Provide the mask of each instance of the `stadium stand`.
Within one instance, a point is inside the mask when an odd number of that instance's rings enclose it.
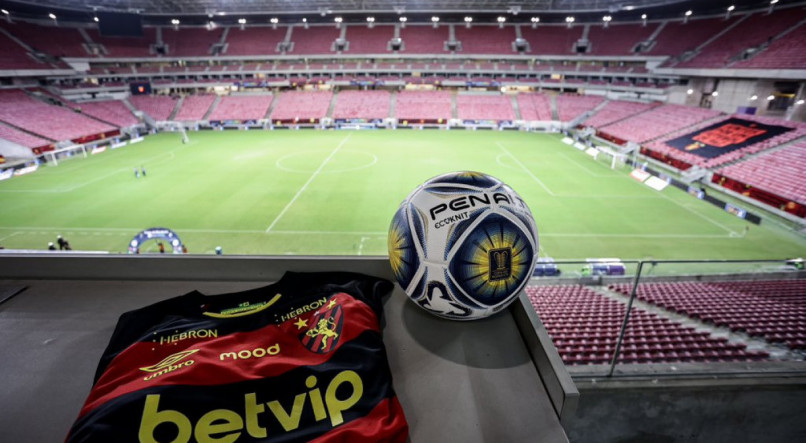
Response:
[[[271,115],[272,120],[276,122],[285,122],[296,121],[300,122],[311,121],[319,121],[326,116],[333,96],[332,92],[328,91],[305,92],[299,91],[290,91],[282,93],[278,96],[277,101]]]
[[[195,95],[185,97],[181,105],[179,110],[174,118],[177,121],[185,121],[202,120],[216,99],[216,95]]]
[[[222,96],[221,100],[209,116],[207,120],[258,120],[265,119],[273,99],[273,95],[267,94],[265,95],[250,95],[228,96]]]
[[[156,55],[151,50],[151,46],[155,44],[157,40],[157,35],[156,28],[152,27],[143,27],[143,37],[128,37],[124,38],[114,37],[102,37],[97,29],[86,29],[86,32],[93,42],[103,45],[106,53],[101,55],[107,57],[148,57]]]
[[[608,298],[584,286],[572,285],[555,286],[528,286],[525,293],[545,326],[564,362],[571,365],[594,364],[608,364],[612,359],[618,334],[626,312],[626,304]],[[700,332],[664,317],[633,306],[618,361],[624,363],[720,362],[727,361],[751,361],[765,359],[770,355],[759,351],[747,351],[745,345],[728,343],[726,338],[714,338],[707,332]]]
[[[614,100],[609,102],[593,116],[585,122],[585,126],[590,126],[595,128],[599,128],[651,109],[658,104],[650,103],[631,102]]]
[[[242,28],[230,27],[226,37],[226,49],[223,55],[230,56],[261,55],[274,55],[278,54],[278,44],[284,40],[287,32],[287,28],[257,27],[251,26]]]
[[[30,134],[7,125],[0,123],[0,138],[29,148],[36,148],[49,145],[52,143],[51,142],[40,137]]]
[[[420,120],[441,120],[444,122],[451,117],[451,93],[446,91],[429,92],[423,91],[402,91],[397,94],[395,106],[395,117],[401,121],[409,121],[413,123]]]
[[[557,95],[556,102],[559,120],[565,122],[571,121],[581,116],[585,113],[591,111],[605,101],[603,97],[579,95]]]
[[[389,117],[390,107],[390,93],[384,90],[370,91],[359,91],[350,90],[340,92],[336,97],[335,106],[333,112],[333,119],[381,119]]]
[[[336,40],[340,35],[340,30],[332,26],[319,26],[306,29],[300,26],[295,26],[293,30],[291,37],[293,44],[293,48],[290,54],[334,54],[334,44]]]
[[[745,161],[728,166],[717,171],[721,175],[783,197],[793,201],[806,204],[806,180],[802,177],[806,169],[806,140],[804,140],[774,151],[757,156]]]
[[[30,46],[34,51],[42,52],[57,57],[88,57],[89,55],[82,45],[86,42],[76,28],[72,28],[53,26],[43,26],[32,23],[9,23],[2,21],[0,26],[6,29],[26,44]]]
[[[734,16],[727,20],[720,18],[712,18],[691,20],[686,23],[679,21],[669,21],[661,31],[654,39],[655,43],[646,53],[648,55],[660,55],[677,56],[694,49],[738,20],[738,16]]]
[[[476,25],[470,28],[459,26],[455,26],[455,38],[461,43],[462,53],[475,54],[493,54],[497,55],[512,54],[517,54],[513,49],[513,43],[516,37],[514,27],[508,27],[500,28],[494,25]]]
[[[221,41],[223,31],[220,27],[213,30],[205,28],[190,28],[184,27],[179,29],[167,28],[162,28],[162,42],[168,46],[167,54],[171,56],[207,56],[211,55],[211,46]]]
[[[577,26],[570,28],[555,26],[543,26],[536,29],[521,27],[522,37],[529,43],[529,54],[560,55],[569,55],[575,53],[574,48],[575,43],[581,38],[583,30],[583,26]]]
[[[99,120],[104,121],[119,127],[127,127],[135,125],[139,123],[137,119],[121,100],[103,100],[105,101],[87,102],[73,105],[83,113],[89,115]]]
[[[776,136],[709,159],[687,152],[682,151],[665,143],[683,134],[693,132],[718,122],[720,120],[713,120],[685,128],[678,132],[646,144],[646,148],[666,156],[683,161],[688,165],[696,165],[705,168],[714,168],[729,162],[738,160],[746,156],[761,152],[790,142],[806,135],[806,124],[759,116],[741,115],[724,116],[723,120],[730,118],[737,118],[752,121],[756,121],[767,124],[788,127],[794,130]]]
[[[806,349],[806,280],[776,280],[697,282],[688,281],[665,283],[642,283],[638,285],[636,296],[639,300],[721,327],[725,327],[735,332],[743,332],[752,337],[761,337],[772,343],[782,343],[793,349]],[[627,284],[611,285],[612,290],[627,295],[632,287]]]
[[[348,53],[353,54],[362,54],[385,53],[389,52],[388,45],[390,41],[394,36],[394,27],[381,25],[370,28],[364,25],[352,25],[347,27],[346,39],[349,43],[349,48]]]
[[[646,41],[658,27],[657,23],[644,26],[637,24],[611,24],[606,28],[601,25],[592,25],[589,30],[588,38],[591,43],[591,49],[587,54],[594,55],[632,55],[636,52],[633,50],[637,44]]]
[[[522,120],[531,121],[551,121],[552,119],[551,102],[549,97],[540,93],[526,93],[517,95],[517,101]]]
[[[449,30],[447,26],[443,26],[436,28],[424,25],[410,25],[400,29],[400,37],[403,43],[403,47],[400,53],[409,54],[445,54],[445,50],[444,43],[449,40]]]
[[[458,94],[456,98],[457,118],[464,120],[492,120],[496,121],[505,120],[515,120],[515,114],[509,96],[497,95]]]
[[[116,128],[109,125],[81,115],[64,107],[48,105],[40,101],[30,97],[22,91],[0,91],[0,120],[22,129],[57,141],[78,139],[85,136],[115,131]]]
[[[771,42],[774,37],[806,17],[806,12],[801,8],[778,10],[771,14],[763,13],[755,13],[736,26],[703,47],[701,51],[692,59],[675,65],[679,68],[695,67],[700,68],[720,68],[737,59],[745,49],[758,47],[767,42]]]
[[[144,112],[155,120],[160,121],[168,120],[176,105],[176,101],[174,98],[166,96],[148,95],[137,95],[129,98],[130,103],[137,109]]]
[[[642,143],[690,126],[703,121],[712,119],[720,115],[720,112],[708,109],[667,104],[603,127],[599,127],[599,130],[611,136],[624,140]]]
[[[802,24],[794,30],[775,40],[767,47],[748,60],[740,61],[733,65],[734,68],[775,69],[805,69],[806,67],[806,35],[806,24]]]
[[[3,33],[0,33],[0,70],[44,69],[54,69],[49,65],[35,60],[30,56],[25,48]]]

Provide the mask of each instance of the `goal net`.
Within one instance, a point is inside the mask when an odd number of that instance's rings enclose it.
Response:
[[[57,166],[60,161],[64,161],[76,158],[86,158],[88,155],[86,145],[75,145],[73,146],[46,152],[38,157],[40,161],[42,161],[51,166]]]

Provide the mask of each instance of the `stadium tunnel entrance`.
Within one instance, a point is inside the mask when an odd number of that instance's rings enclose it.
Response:
[[[146,242],[150,240],[154,240],[158,241],[163,240],[169,244],[172,249],[172,253],[176,254],[180,254],[184,252],[184,248],[180,238],[174,231],[166,228],[150,228],[140,232],[129,242],[128,253],[131,254],[139,254],[141,246]],[[161,249],[159,253],[163,253],[165,249]]]

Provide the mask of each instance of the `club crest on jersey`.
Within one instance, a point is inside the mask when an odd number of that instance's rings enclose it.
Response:
[[[298,336],[304,346],[312,352],[321,353],[327,353],[334,349],[340,338],[343,324],[343,308],[336,302],[335,298],[331,298],[330,301],[317,311],[307,322],[307,329]]]

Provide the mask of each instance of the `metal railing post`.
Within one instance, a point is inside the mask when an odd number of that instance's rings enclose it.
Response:
[[[635,298],[644,262],[643,261],[639,261],[629,301],[628,302],[624,320],[621,327],[612,359],[610,365],[609,371],[607,376],[612,377],[618,357],[620,353],[620,350],[630,315],[632,305]]]

